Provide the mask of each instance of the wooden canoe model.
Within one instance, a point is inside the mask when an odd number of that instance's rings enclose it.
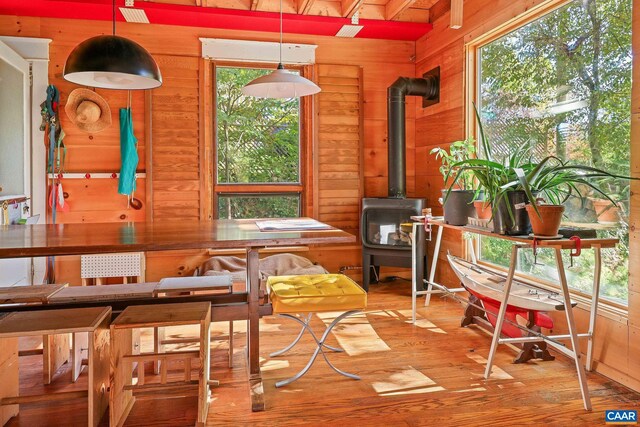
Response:
[[[487,298],[499,302],[503,300],[503,291],[507,278],[505,274],[498,272],[451,255],[446,255],[453,270],[467,290],[481,299]],[[547,311],[564,310],[564,303],[560,294],[519,280],[514,278],[507,305],[527,310],[540,311]],[[576,305],[572,300],[572,307]]]

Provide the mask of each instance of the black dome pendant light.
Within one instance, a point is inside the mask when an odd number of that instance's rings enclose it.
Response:
[[[68,81],[81,85],[98,88],[130,90],[141,89],[152,89],[158,87],[162,84],[162,77],[158,65],[149,52],[137,43],[126,38],[115,35],[116,15],[116,2],[113,0],[113,35],[103,35],[90,38],[77,45],[70,54],[64,66],[63,77]]]

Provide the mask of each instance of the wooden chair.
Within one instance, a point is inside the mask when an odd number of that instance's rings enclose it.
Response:
[[[111,325],[111,356],[112,378],[109,403],[110,407],[110,426],[122,426],[135,402],[135,395],[142,394],[160,398],[198,395],[198,405],[196,426],[205,426],[209,402],[210,328],[211,311],[209,302],[197,302],[146,306],[131,306],[125,309]],[[133,331],[140,328],[157,328],[195,324],[200,326],[199,350],[189,351],[138,353],[133,349]],[[160,383],[147,384],[145,374],[145,363],[151,363],[161,361]],[[168,382],[168,361],[182,361],[184,369],[182,381]],[[191,380],[191,362],[194,358],[199,360],[200,366],[197,380]],[[134,385],[132,374],[136,362],[137,381]]]
[[[330,346],[325,343],[330,332],[340,321],[349,316],[363,311],[367,305],[367,293],[356,283],[347,276],[340,274],[317,274],[315,275],[280,276],[272,276],[268,278],[267,285],[273,309],[273,313],[293,320],[301,324],[302,328],[293,342],[280,351],[272,353],[271,357],[280,356],[294,347],[306,331],[310,333],[317,346],[306,366],[293,377],[276,382],[275,387],[281,387],[289,384],[300,378],[310,369],[318,355],[321,354],[327,363],[335,372],[353,379],[361,379],[356,375],[344,372],[333,365],[326,356],[325,351],[343,352],[342,349]],[[310,326],[311,315],[318,312],[343,312],[328,325],[320,338],[313,332]]]
[[[74,398],[88,398],[88,416],[87,425],[92,426],[98,425],[108,405],[109,371],[109,359],[110,347],[108,326],[111,318],[111,307],[96,307],[94,308],[83,308],[25,312],[14,312],[0,319],[0,347],[15,349],[8,354],[15,355],[15,359],[4,361],[0,360],[0,420],[3,426],[11,417],[18,415],[19,404],[32,403],[53,400],[62,402]],[[68,333],[88,335],[88,358],[89,380],[88,390],[81,391],[50,393],[39,395],[19,396],[17,342],[19,337],[60,334]]]

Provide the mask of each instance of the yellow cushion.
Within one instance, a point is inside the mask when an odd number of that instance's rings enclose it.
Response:
[[[301,313],[316,312],[362,310],[366,308],[367,302],[367,294],[361,287],[347,276],[340,274],[320,274],[312,275],[274,276],[268,278],[267,284],[270,291],[270,297],[274,313]]]

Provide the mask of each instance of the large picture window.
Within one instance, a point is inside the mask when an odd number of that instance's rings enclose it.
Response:
[[[241,92],[242,87],[254,79],[273,71],[269,69],[217,66],[216,71],[216,140],[217,168],[215,188],[217,218],[295,217],[301,214],[302,179],[301,175],[301,108],[299,99],[263,99],[245,96]]]
[[[491,142],[494,156],[507,154],[516,147],[526,145],[535,159],[554,154],[561,159],[595,166],[615,174],[628,175],[630,170],[630,117],[632,53],[631,48],[632,0],[574,0],[476,48],[476,100],[487,136]],[[568,201],[565,219],[573,225],[595,228],[601,237],[619,237],[620,243],[615,249],[603,250],[602,296],[626,304],[628,293],[629,234],[628,229],[629,197],[629,183],[618,181],[600,182],[621,207],[601,207],[597,195],[592,193],[585,199],[573,198]],[[532,251],[522,251],[517,267],[525,274],[555,280],[553,254],[540,251],[535,264]],[[591,292],[593,269],[593,251],[586,251],[567,271],[570,286],[585,292]],[[484,237],[480,243],[480,258],[485,261],[505,266],[509,258],[509,242]]]

